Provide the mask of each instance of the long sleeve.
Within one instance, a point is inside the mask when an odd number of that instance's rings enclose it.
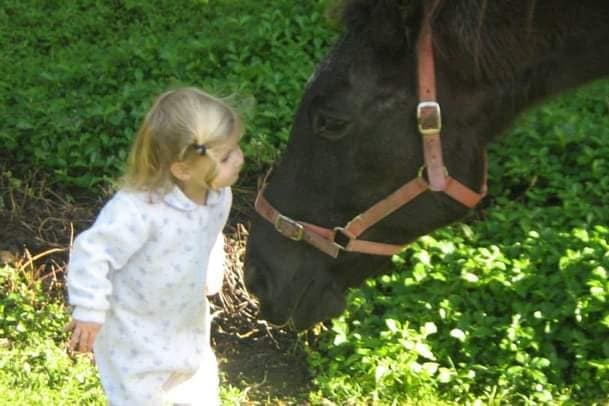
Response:
[[[110,281],[110,272],[119,270],[127,263],[129,259],[149,238],[150,226],[132,199],[119,192],[104,206],[92,227],[86,230],[77,237],[72,248],[68,267],[67,284],[70,304],[74,307],[73,318],[78,320],[102,323],[105,321],[105,313],[110,308],[109,297],[112,292],[112,285]]]
[[[226,256],[224,248],[224,235],[220,232],[213,246],[211,251],[207,270],[206,281],[205,294],[209,296],[216,294],[221,290],[226,266]]]

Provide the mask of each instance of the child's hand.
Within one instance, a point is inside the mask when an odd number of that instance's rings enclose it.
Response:
[[[92,351],[94,342],[97,334],[102,326],[102,324],[91,322],[85,322],[77,320],[73,320],[65,327],[65,331],[72,331],[72,335],[69,344],[70,350],[84,353]]]

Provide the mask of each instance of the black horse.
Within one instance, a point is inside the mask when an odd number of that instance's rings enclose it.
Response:
[[[339,314],[344,310],[346,288],[359,285],[365,278],[389,268],[389,257],[356,251],[391,254],[395,248],[463,217],[482,195],[485,184],[485,149],[523,110],[553,95],[609,74],[609,2],[588,0],[353,0],[344,5],[345,32],[323,61],[308,84],[295,118],[287,149],[256,205],[263,216],[254,221],[249,239],[246,262],[246,284],[261,301],[261,317],[279,325],[291,320],[299,330]],[[377,220],[353,227],[359,213]],[[389,200],[369,211],[370,207],[390,196]],[[447,183],[460,191],[450,193]],[[360,240],[372,241],[358,247]]]

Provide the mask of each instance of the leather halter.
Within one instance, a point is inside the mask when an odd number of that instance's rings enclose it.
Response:
[[[431,27],[427,18],[424,18],[417,45],[419,100],[417,111],[418,129],[423,139],[424,166],[420,170],[417,177],[402,186],[387,197],[355,217],[345,226],[331,229],[292,219],[282,214],[271,205],[264,196],[266,181],[260,190],[255,202],[256,211],[265,219],[274,224],[276,230],[284,236],[296,241],[303,240],[334,258],[343,251],[389,256],[400,252],[405,246],[359,240],[358,238],[364,231],[426,191],[442,192],[469,208],[475,207],[485,195],[487,190],[486,157],[484,153],[484,176],[480,193],[476,192],[450,176],[443,162],[441,139],[441,114],[440,107],[436,100],[436,86]],[[427,173],[427,181],[422,177],[424,168]]]

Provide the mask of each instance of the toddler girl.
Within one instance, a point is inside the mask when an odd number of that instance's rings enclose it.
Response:
[[[82,353],[93,350],[104,391],[111,405],[147,406],[170,404],[210,405],[219,404],[217,364],[209,343],[210,318],[208,301],[204,294],[211,295],[220,289],[224,270],[224,241],[222,230],[227,220],[232,200],[230,185],[235,183],[243,163],[243,155],[238,143],[243,132],[243,125],[237,114],[223,102],[196,88],[182,88],[160,95],[148,113],[135,139],[120,190],[104,206],[94,224],[75,239],[69,261],[67,283],[70,303],[74,309],[68,329],[72,331],[69,347]]]

